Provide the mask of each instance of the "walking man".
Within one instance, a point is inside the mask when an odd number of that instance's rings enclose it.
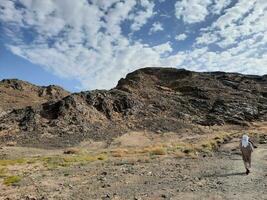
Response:
[[[256,149],[257,147],[252,143],[247,135],[243,135],[240,143],[240,147],[242,154],[242,156],[246,170],[246,171],[247,176],[250,172],[251,164],[251,155],[253,151],[254,146]]]

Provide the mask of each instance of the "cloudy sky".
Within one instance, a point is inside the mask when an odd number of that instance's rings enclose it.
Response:
[[[153,66],[184,68],[197,71],[224,71],[254,74],[267,74],[267,0],[115,0],[0,0],[0,78],[17,78],[43,85],[52,84],[58,84],[72,91],[95,89],[108,89],[114,87],[119,79],[135,69]]]

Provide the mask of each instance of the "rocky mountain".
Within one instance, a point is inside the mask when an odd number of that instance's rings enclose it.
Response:
[[[71,94],[59,100],[13,110],[8,114],[0,117],[0,142],[5,142],[15,140],[21,145],[51,147],[67,146],[76,144],[86,139],[111,141],[113,138],[132,130],[144,130],[159,133],[171,131],[179,133],[193,126],[207,126],[231,124],[246,126],[252,121],[267,120],[267,75],[263,76],[245,75],[234,73],[214,72],[200,73],[182,69],[166,68],[144,68],[131,73],[119,81],[117,86],[110,90],[97,90]]]
[[[27,106],[33,106],[50,101],[57,100],[61,99],[66,96],[70,93],[66,91],[60,87],[52,85],[46,87],[42,87],[34,85],[25,81],[23,81],[15,79],[5,79],[1,81],[0,82],[0,113],[6,112],[13,109],[23,108]]]

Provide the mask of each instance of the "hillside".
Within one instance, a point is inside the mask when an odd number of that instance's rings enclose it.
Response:
[[[219,72],[203,73],[188,71],[183,69],[165,68],[144,68],[131,73],[119,81],[117,86],[110,90],[95,90],[68,95],[60,90],[54,90],[53,96],[49,88],[29,87],[10,84],[10,88],[4,88],[8,91],[12,90],[16,92],[4,94],[5,100],[0,105],[5,108],[16,108],[8,114],[0,117],[0,139],[2,143],[15,140],[19,145],[33,146],[54,147],[74,145],[89,139],[97,141],[101,140],[110,141],[114,138],[130,131],[149,131],[155,133],[173,132],[179,135],[186,130],[201,126],[222,126],[226,124],[233,124],[239,126],[247,126],[253,121],[267,120],[267,76],[258,76]],[[46,102],[51,99],[59,101]],[[9,81],[1,81],[2,84]],[[22,95],[21,91],[27,91]]]
[[[48,86],[44,86],[40,87],[30,83],[16,79],[5,79],[1,81],[0,82],[0,112],[6,111],[14,109],[23,108],[27,106],[33,106],[50,101],[54,100],[58,100],[68,95],[70,93],[61,88],[62,87],[52,85]]]

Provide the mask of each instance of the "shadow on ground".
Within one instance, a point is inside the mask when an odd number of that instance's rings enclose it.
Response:
[[[242,176],[247,174],[244,172],[235,172],[233,173],[219,174],[215,174],[205,175],[204,177],[208,178],[209,177],[223,177],[238,176]]]

